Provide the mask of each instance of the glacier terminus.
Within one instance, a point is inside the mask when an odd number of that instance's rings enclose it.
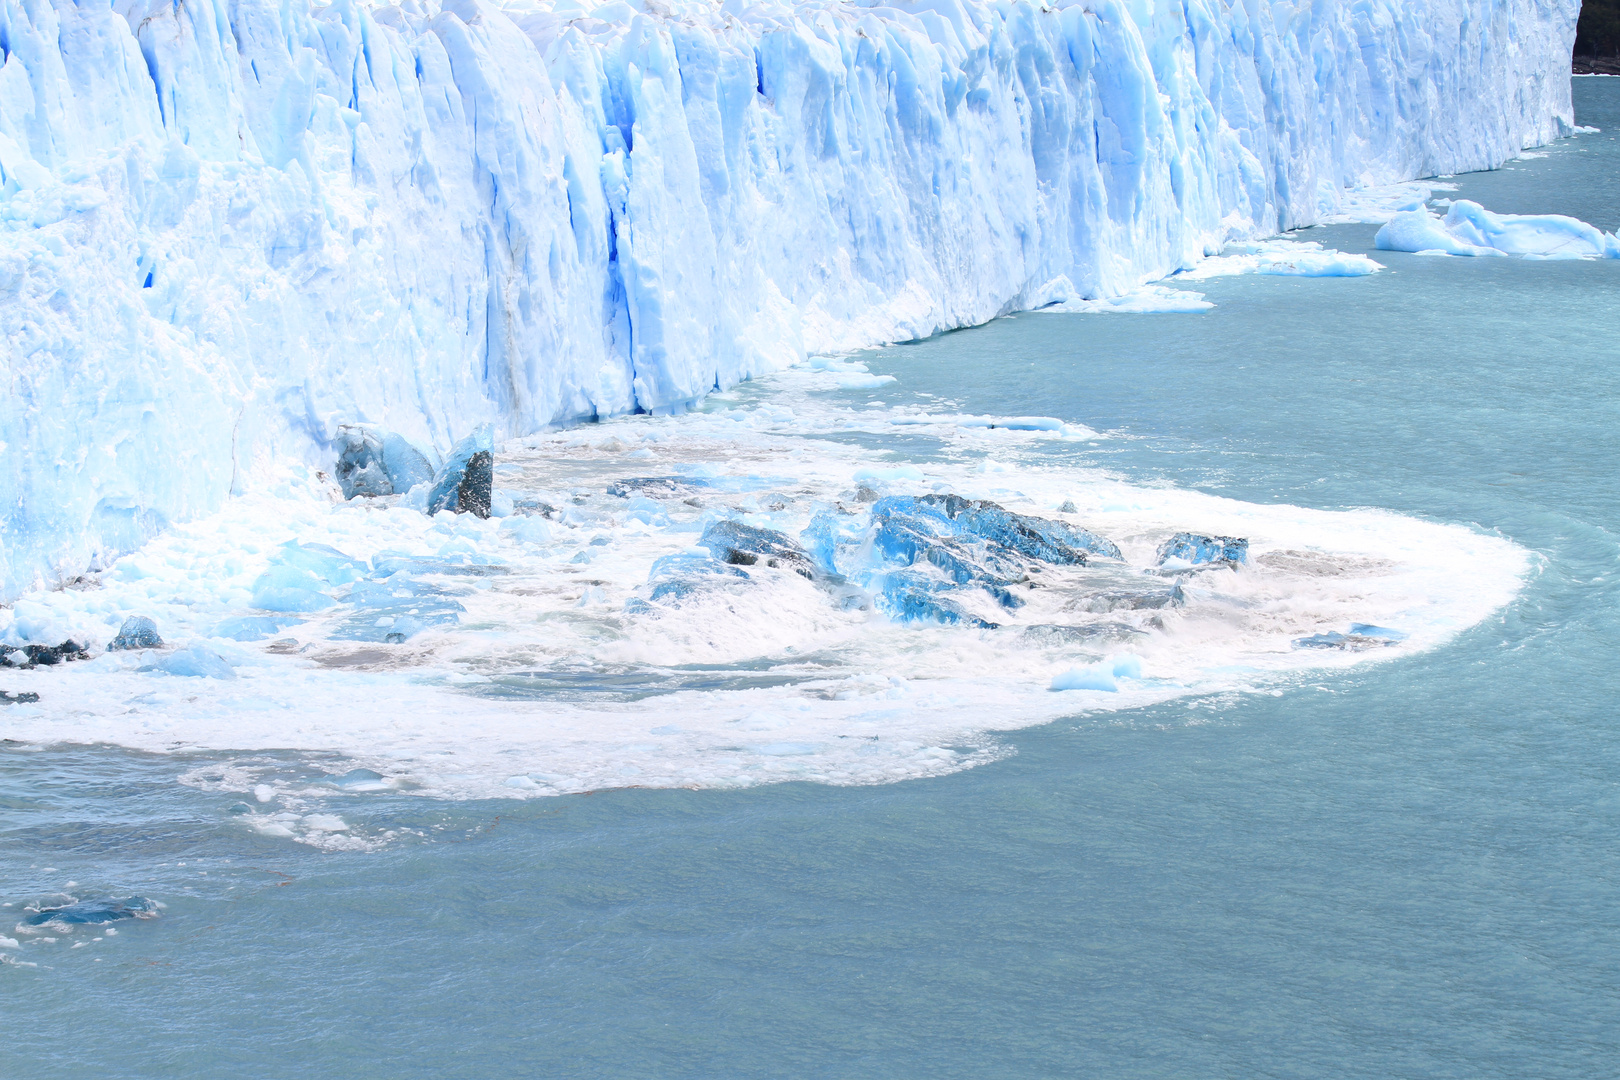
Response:
[[[350,425],[377,425],[437,457],[485,423],[502,439],[616,414],[680,412],[713,391],[817,355],[918,337],[1057,302],[1108,301],[1239,242],[1331,217],[1361,187],[1492,166],[1572,130],[1568,61],[1578,7],[1572,0],[1099,0],[867,3],[408,0],[400,5],[251,0],[4,0],[0,16],[0,276],[8,390],[0,406],[0,591],[8,598],[101,567],[165,529],[266,483],[277,460],[331,469]]]

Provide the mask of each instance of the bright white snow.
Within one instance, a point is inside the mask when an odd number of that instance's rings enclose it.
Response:
[[[1236,242],[1346,212],[1350,189],[1493,165],[1571,130],[1568,67],[1576,0],[1258,0],[832,3],[559,0],[499,7],[477,0],[379,5],[271,0],[2,0],[0,19],[0,331],[6,339],[7,391],[0,403],[0,596],[66,580],[242,493],[270,494],[289,461],[330,470],[340,424],[376,423],[438,453],[485,421],[504,439],[594,415],[680,411],[705,394],[805,357],[980,322],[1009,310],[1124,295]]]

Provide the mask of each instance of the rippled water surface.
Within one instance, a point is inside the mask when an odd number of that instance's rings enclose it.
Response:
[[[1261,503],[1377,508],[1498,532],[1537,554],[1537,569],[1512,607],[1436,651],[1263,694],[1195,698],[999,736],[1000,760],[947,776],[853,789],[787,783],[738,791],[624,790],[521,801],[428,799],[353,775],[336,783],[317,755],[257,754],[251,765],[286,789],[320,790],[320,811],[367,824],[365,843],[297,844],[239,827],[256,802],[213,773],[216,759],[11,743],[0,753],[0,935],[3,1076],[1034,1076],[1598,1076],[1620,1074],[1620,503],[1613,477],[1620,446],[1620,264],[1375,255],[1389,270],[1363,279],[1230,278],[1197,283],[1216,308],[1193,316],[1028,315],[874,354],[869,366],[900,381],[848,396],[1057,417],[1116,437],[1061,452],[1143,483],[1162,482]],[[1567,212],[1612,230],[1620,215],[1620,80],[1577,79],[1579,120],[1604,128],[1492,173],[1457,178],[1458,193],[1501,212]],[[145,896],[163,905],[160,916],[18,936],[26,904],[69,897]],[[509,678],[505,693],[657,694],[661,687],[592,674]],[[1305,234],[1344,251],[1370,251],[1373,226],[1334,226]],[[864,436],[874,457],[925,461],[928,444]],[[691,671],[691,680],[771,680],[770,671]]]

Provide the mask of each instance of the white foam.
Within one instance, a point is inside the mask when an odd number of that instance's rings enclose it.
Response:
[[[8,707],[9,738],[221,752],[186,782],[253,794],[263,809],[242,815],[248,829],[327,848],[366,849],[391,837],[325,805],[343,785],[291,775],[266,749],[337,752],[337,773],[362,764],[384,779],[349,785],[345,800],[401,790],[448,797],[530,797],[627,785],[725,787],[798,779],[837,784],[877,783],[960,770],[1006,752],[993,734],[1092,710],[1126,708],[1192,694],[1275,689],[1321,671],[1401,657],[1439,645],[1510,601],[1530,566],[1529,554],[1500,537],[1375,510],[1332,512],[1134,485],[1105,473],[1056,463],[1047,452],[1086,428],[1039,416],[1020,426],[962,423],[962,414],[847,407],[835,388],[849,361],[798,368],[712,399],[705,409],[673,418],[632,417],[509,443],[498,455],[501,483],[520,503],[551,505],[552,518],[429,517],[391,502],[343,503],[321,478],[290,467],[274,489],[233,500],[222,513],[168,533],[118,563],[93,587],[33,595],[43,623],[105,643],[128,614],[150,615],[174,652],[205,645],[234,669],[234,680],[182,675],[130,652],[8,676],[16,689],[41,692],[38,705]],[[638,615],[625,602],[646,598],[653,561],[692,549],[705,522],[727,515],[794,535],[828,508],[852,536],[864,521],[863,485],[887,494],[950,491],[1092,528],[1119,543],[1138,583],[1160,540],[1180,528],[1250,538],[1250,567],[1205,571],[1188,580],[1182,608],[1104,613],[1073,609],[1075,572],[1054,568],[999,631],[891,622],[791,573],[751,567],[751,579]],[[344,642],[329,636],[352,612],[342,602],[257,643],[208,637],[222,620],[248,612],[255,582],[281,543],[327,544],[363,564],[391,553],[468,561],[486,572],[421,576],[465,607],[458,625],[425,629],[404,644]],[[1050,691],[1072,670],[1113,663],[1121,641],[1066,642],[1020,626],[1113,623],[1141,668],[1109,691]],[[1395,627],[1408,639],[1366,652],[1296,649],[1294,639],[1355,623]],[[606,493],[615,480],[667,476],[675,490]],[[884,436],[935,434],[932,451],[911,460]],[[639,700],[602,691],[628,683],[656,696]],[[0,632],[20,626],[7,611]]]

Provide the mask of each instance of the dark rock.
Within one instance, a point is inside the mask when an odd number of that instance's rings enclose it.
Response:
[[[1163,566],[1167,561],[1176,560],[1193,565],[1217,565],[1224,564],[1234,566],[1247,563],[1248,539],[1223,536],[1212,536],[1182,532],[1174,535],[1159,546],[1156,557],[1156,565]]]
[[[493,488],[493,453],[488,451],[480,451],[471,457],[458,488],[456,508],[458,512],[470,512],[481,518],[490,517]]]
[[[129,616],[123,623],[117,635],[107,646],[108,651],[116,651],[155,648],[163,648],[163,642],[157,632],[155,624],[150,618],[139,616]]]
[[[54,646],[32,644],[23,646],[19,649],[5,650],[4,663],[8,666],[29,669],[41,666],[51,666],[68,661],[88,659],[88,654],[84,647],[70,639]]]
[[[23,692],[13,695],[0,690],[0,705],[32,703],[40,701],[40,694],[33,692]]]

